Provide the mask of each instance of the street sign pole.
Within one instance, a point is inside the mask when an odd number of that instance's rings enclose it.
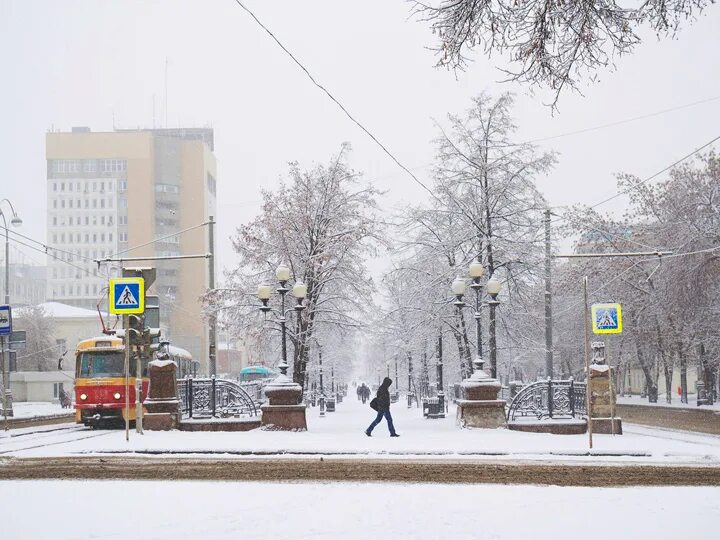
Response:
[[[0,369],[2,381],[2,384],[0,384],[0,390],[2,393],[3,414],[4,418],[4,430],[7,431],[9,430],[9,423],[7,413],[7,397],[5,387],[6,382],[5,375],[5,336],[0,334],[0,345],[2,349],[2,353],[0,359]]]
[[[584,323],[585,337],[584,341],[585,349],[586,386],[586,405],[589,443],[589,447],[591,450],[593,446],[592,429],[591,398],[589,347],[590,334],[589,330],[590,312],[588,298],[588,277],[584,276]]]
[[[138,350],[136,357],[136,399],[135,403],[136,409],[136,433],[143,434],[143,428],[142,423],[143,419],[142,400],[141,402],[142,392],[142,356]]]
[[[126,441],[129,441],[129,377],[130,355],[130,338],[129,315],[125,314],[123,316],[123,325],[125,329],[125,333],[124,337],[125,347],[124,369],[125,379],[125,421]]]

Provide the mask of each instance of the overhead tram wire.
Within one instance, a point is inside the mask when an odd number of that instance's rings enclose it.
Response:
[[[373,140],[389,157],[419,185],[429,193],[432,197],[441,202],[431,189],[429,188],[420,180],[387,149],[367,128],[352,116],[349,112],[324,86],[317,82],[307,69],[278,39],[256,16],[253,12],[249,9],[239,0],[234,0],[238,5],[252,17],[255,21],[277,44],[293,61],[306,75],[312,82],[316,86],[320,89],[343,111],[345,115]]]
[[[659,171],[640,181],[640,184],[644,184],[660,175],[693,156],[720,139],[720,134],[711,140]],[[633,188],[629,188],[624,190],[619,191],[615,194],[588,207],[588,208],[593,209],[606,203],[629,192]],[[560,221],[564,221],[568,218],[561,216],[556,219],[551,221],[552,224]]]
[[[580,129],[551,136],[530,139],[521,144],[529,144],[551,140],[585,133],[625,124],[653,117],[698,105],[718,100],[720,99],[720,95],[713,97],[658,111],[608,123],[592,127]]]
[[[239,0],[234,1],[255,20],[255,21],[277,44],[303,71],[316,87],[320,89],[345,113],[347,117],[359,127],[403,170],[417,183],[427,191],[437,202],[442,202],[439,198],[387,149],[373,134],[351,115],[343,105],[323,86],[317,82],[307,69],[278,39],[257,17],[254,13]],[[720,95],[714,97],[684,105],[608,124],[564,134],[553,136],[543,139],[535,139],[519,145],[562,137],[613,126],[667,113],[676,110],[720,99]],[[642,181],[643,184],[693,155],[720,138],[719,136],[656,174]],[[611,200],[625,193],[626,191],[617,194],[592,206],[594,208]]]

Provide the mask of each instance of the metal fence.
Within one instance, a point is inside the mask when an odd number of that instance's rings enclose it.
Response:
[[[575,382],[572,378],[568,380],[548,380],[534,382],[522,388],[509,404],[506,417],[508,421],[512,421],[519,417],[534,417],[539,420],[546,418],[573,418],[586,415],[586,384]]]
[[[179,380],[177,384],[178,396],[182,415],[190,418],[197,417],[203,417],[258,416],[258,404],[247,390],[234,381],[213,378],[190,378]]]

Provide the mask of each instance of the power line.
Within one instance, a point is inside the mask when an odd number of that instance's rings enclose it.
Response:
[[[235,0],[238,5],[252,17],[255,21],[302,70],[312,82],[316,86],[320,89],[344,112],[346,116],[362,130],[402,169],[417,183],[428,192],[431,196],[439,201],[436,195],[388,150],[374,135],[349,113],[347,109],[322,85],[315,80],[308,70],[249,9],[239,0]]]
[[[546,141],[594,131],[620,125],[661,115],[697,105],[719,100],[720,96],[715,96],[710,98],[705,99],[682,105],[654,112],[621,120],[595,126],[572,131],[550,136],[528,140],[520,144],[527,144]]]
[[[708,142],[667,166],[661,170],[640,181],[639,184],[644,184],[655,178],[665,172],[698,153],[705,148],[711,145],[715,142],[720,139],[720,134]],[[593,209],[629,192],[633,188],[630,188],[616,192],[618,193],[605,199],[588,207],[589,209]],[[550,223],[567,220],[566,216],[561,216]]]

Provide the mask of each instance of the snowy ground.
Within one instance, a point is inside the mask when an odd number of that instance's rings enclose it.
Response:
[[[432,459],[447,457],[454,459],[500,458],[505,459],[581,461],[634,461],[644,463],[669,463],[720,464],[720,436],[691,433],[627,424],[623,436],[595,435],[593,449],[589,452],[587,435],[557,435],[515,432],[504,429],[484,430],[458,429],[452,408],[447,418],[440,420],[424,419],[419,408],[408,409],[404,404],[393,405],[392,411],[400,438],[391,439],[384,421],[375,430],[371,439],[363,433],[375,414],[370,408],[352,398],[337,405],[337,411],[320,419],[318,408],[309,408],[307,414],[309,431],[299,433],[255,430],[247,432],[147,432],[140,436],[131,429],[130,442],[126,442],[124,430],[41,433],[18,437],[0,436],[0,455],[30,457],[132,453],[224,456],[273,455],[282,454],[286,456],[333,455],[379,459],[401,455]],[[17,435],[24,431],[12,430]]]
[[[437,539],[443,538],[498,540],[502,539],[605,540],[612,537],[639,540],[682,538],[689,536],[711,537],[720,520],[720,488],[705,487],[588,488],[547,486],[453,485],[348,483],[154,482],[82,481],[10,481],[0,484],[0,508],[13,510],[4,514],[2,540],[124,539],[129,538],[176,540],[180,538],[274,540],[284,538],[300,540],[388,538]]]
[[[41,416],[54,416],[65,415],[74,413],[74,408],[69,408],[63,409],[59,403],[58,404],[47,402],[13,402],[13,413],[15,418],[31,418]]]

